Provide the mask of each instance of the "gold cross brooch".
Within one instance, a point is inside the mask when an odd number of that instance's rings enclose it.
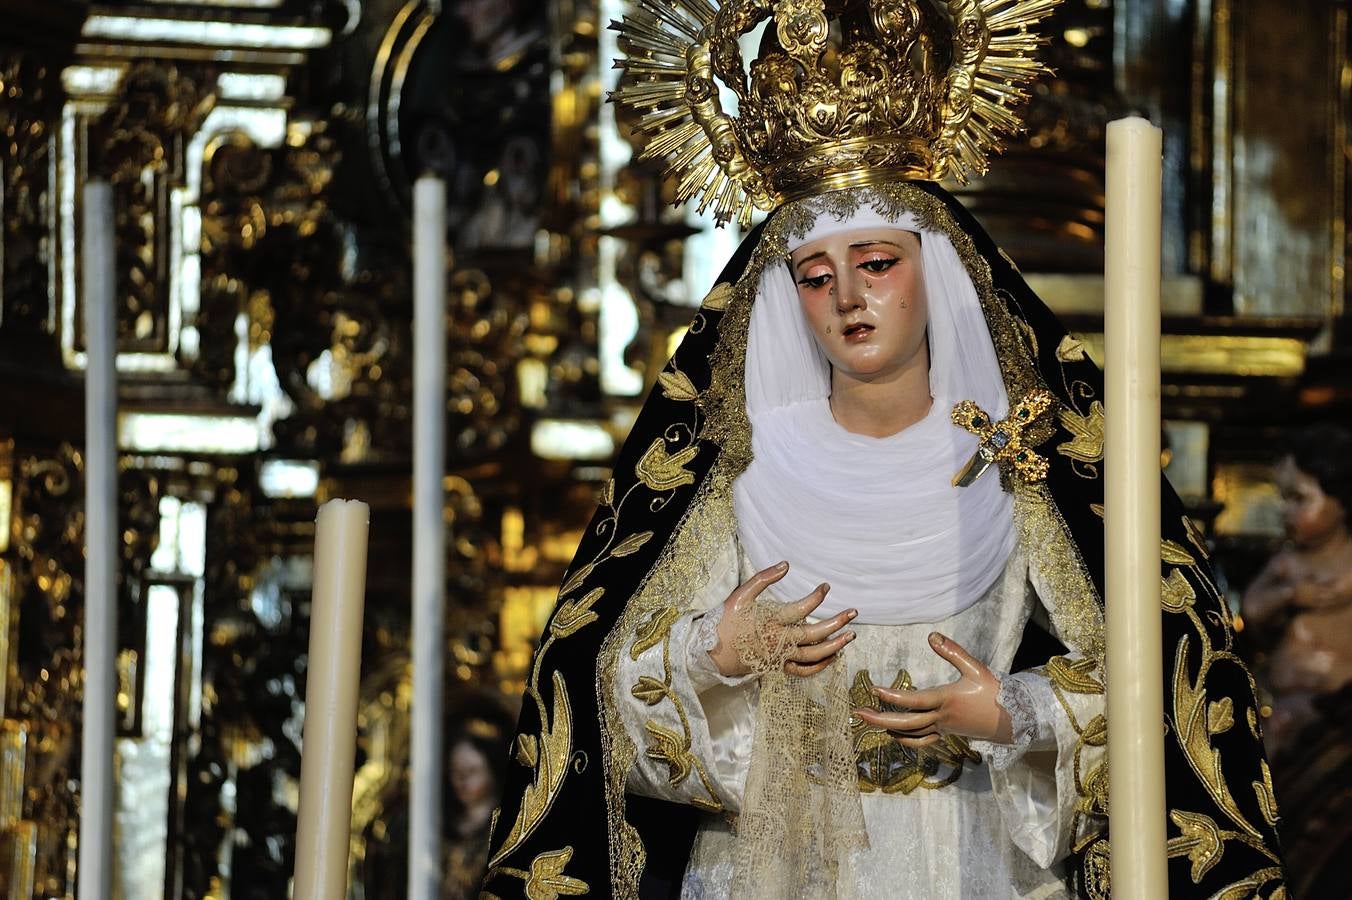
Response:
[[[964,400],[954,406],[951,417],[954,424],[976,435],[981,440],[977,450],[962,469],[953,478],[953,486],[968,487],[994,463],[1010,463],[1018,474],[1029,482],[1044,480],[1049,467],[1048,461],[1024,444],[1024,430],[1054,405],[1054,397],[1048,390],[1040,389],[1030,392],[1012,408],[1006,419],[995,423],[974,401]]]

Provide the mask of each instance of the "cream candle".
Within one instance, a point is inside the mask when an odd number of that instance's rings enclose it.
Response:
[[[328,900],[346,897],[362,627],[370,508],[364,502],[335,499],[323,504],[317,515],[305,711],[302,741],[302,762],[293,899],[298,900]]]
[[[1144,119],[1132,117],[1109,123],[1107,135],[1107,181],[1105,243],[1105,552],[1107,704],[1111,850],[1114,896],[1151,900],[1167,896],[1163,746],[1164,724],[1161,645],[1160,468],[1160,344],[1161,132]]]

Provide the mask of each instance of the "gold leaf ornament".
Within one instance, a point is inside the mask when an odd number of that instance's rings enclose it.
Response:
[[[715,285],[701,303],[701,308],[717,311],[722,311],[726,309],[733,292],[733,284],[723,282]]]
[[[650,736],[649,747],[646,753],[648,757],[666,764],[669,769],[669,781],[672,787],[680,785],[690,774],[692,767],[689,738],[651,721],[644,724]]]
[[[1181,835],[1168,840],[1167,851],[1170,857],[1186,855],[1191,864],[1190,877],[1196,885],[1220,859],[1223,853],[1223,840],[1220,830],[1212,819],[1206,815],[1173,809],[1170,813],[1170,820],[1179,828]]]
[[[635,553],[653,537],[654,533],[649,530],[631,535],[623,540],[611,551],[611,555],[617,557],[624,557]]]
[[[532,862],[529,875],[525,885],[525,894],[529,900],[556,900],[560,896],[577,896],[589,893],[589,885],[584,881],[563,874],[565,868],[571,859],[574,848],[566,847],[559,850],[540,854]]]
[[[1261,762],[1262,780],[1253,782],[1252,785],[1266,822],[1271,826],[1276,826],[1279,821],[1279,814],[1268,764],[1265,760]]]
[[[1069,335],[1065,335],[1058,345],[1056,352],[1057,359],[1061,362],[1069,362],[1082,361],[1086,356],[1083,343]]]
[[[650,676],[645,675],[640,677],[638,682],[631,690],[632,695],[650,707],[660,702],[668,694],[668,686],[663,682]]]
[[[1162,580],[1161,591],[1162,608],[1170,612],[1179,613],[1193,605],[1196,599],[1195,590],[1179,568],[1175,568]]]
[[[1103,694],[1104,690],[1102,683],[1091,675],[1097,664],[1091,658],[1081,658],[1072,660],[1062,656],[1050,658],[1045,668],[1047,675],[1058,688],[1069,693],[1088,694]]]
[[[699,448],[697,444],[685,448],[673,454],[668,454],[665,439],[657,437],[640,459],[635,469],[636,474],[641,482],[655,492],[662,492],[693,483],[695,479],[694,473],[683,467],[697,456]]]
[[[1196,560],[1183,546],[1171,540],[1163,539],[1161,545],[1161,555],[1162,561],[1168,564],[1178,566],[1196,566]]]
[[[555,671],[552,678],[553,688],[552,716],[543,724],[539,741],[534,743],[538,751],[534,778],[524,791],[516,819],[497,852],[489,862],[490,868],[498,864],[515,850],[537,827],[556,798],[568,770],[567,762],[571,752],[572,719],[566,683],[561,673]]]
[[[630,650],[631,659],[636,660],[645,652],[660,643],[668,634],[672,625],[683,614],[678,607],[664,607],[657,610],[636,629],[636,639]]]
[[[1079,462],[1094,463],[1103,460],[1103,434],[1105,411],[1104,405],[1098,400],[1092,402],[1088,416],[1083,416],[1071,409],[1062,409],[1059,414],[1060,423],[1071,433],[1072,439],[1059,445],[1057,449],[1059,453]]]
[[[522,734],[518,736],[515,757],[520,764],[528,768],[534,768],[538,761],[538,744],[536,736],[529,734]]]
[[[1209,704],[1207,715],[1207,728],[1209,733],[1213,735],[1223,733],[1231,728],[1234,724],[1233,711],[1233,703],[1230,697],[1225,697]]]
[[[560,605],[550,624],[550,630],[557,638],[563,638],[571,635],[592,622],[596,621],[599,617],[592,609],[593,604],[603,596],[605,588],[597,587],[582,597],[569,600]]]
[[[670,372],[663,371],[658,374],[658,381],[664,397],[679,401],[694,401],[698,399],[699,393],[687,375],[677,370]]]

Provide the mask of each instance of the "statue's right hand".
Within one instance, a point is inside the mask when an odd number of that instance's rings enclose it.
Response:
[[[786,561],[757,573],[733,591],[725,601],[722,619],[717,628],[717,642],[709,654],[719,672],[727,678],[748,674],[751,670],[738,650],[750,640],[759,646],[777,646],[784,640],[793,646],[784,667],[786,672],[803,678],[824,670],[834,659],[837,653],[857,637],[854,632],[838,632],[858,615],[856,609],[847,609],[824,621],[810,624],[804,621],[825,599],[830,586],[824,583],[799,601],[782,605],[771,617],[756,615],[756,601],[764,590],[784,577],[790,568]]]

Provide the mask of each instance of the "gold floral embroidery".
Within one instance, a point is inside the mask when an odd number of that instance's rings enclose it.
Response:
[[[1107,839],[1099,839],[1089,848],[1085,863],[1086,893],[1093,900],[1107,900],[1111,895],[1111,867],[1110,846]]]
[[[1220,830],[1214,821],[1205,815],[1176,810],[1170,812],[1170,819],[1181,832],[1180,836],[1168,840],[1167,851],[1170,857],[1186,855],[1191,864],[1190,875],[1194,883],[1199,883],[1205,875],[1221,858],[1223,850]]]
[[[557,609],[550,623],[550,631],[555,637],[562,638],[569,636],[588,624],[598,619],[598,615],[591,608],[604,593],[605,588],[595,588],[584,596],[565,601]]]
[[[1170,810],[1169,818],[1180,831],[1179,835],[1168,840],[1167,851],[1169,857],[1186,856],[1191,864],[1190,875],[1193,883],[1198,884],[1223,856],[1226,841],[1235,840],[1255,849],[1275,862],[1280,862],[1258,836],[1220,828],[1212,818],[1204,814],[1180,810]],[[1250,878],[1217,892],[1213,897],[1250,897],[1251,892],[1238,890],[1241,885],[1251,888],[1281,877],[1280,869],[1265,869],[1256,873]]]
[[[1093,659],[1086,658],[1072,659],[1062,656],[1050,658],[1044,669],[1052,683],[1062,690],[1070,693],[1091,694],[1104,694],[1103,684],[1091,674],[1097,666]]]
[[[1262,779],[1252,783],[1257,798],[1265,819],[1268,824],[1275,827],[1280,819],[1274,793],[1270,770],[1267,761],[1265,760],[1261,762]]]
[[[1163,562],[1171,565],[1196,566],[1195,558],[1181,545],[1169,539],[1163,539],[1161,543],[1161,557]]]
[[[1082,342],[1066,334],[1058,345],[1056,352],[1057,359],[1063,363],[1081,361],[1085,359],[1085,350]]]
[[[1103,457],[1103,432],[1105,409],[1100,401],[1094,400],[1091,405],[1089,414],[1085,417],[1070,409],[1062,409],[1058,415],[1062,425],[1072,434],[1072,440],[1060,444],[1057,448],[1058,452],[1076,461],[1090,464],[1100,462]]]
[[[1109,803],[1107,768],[1106,762],[1100,761],[1090,771],[1085,771],[1085,748],[1106,746],[1107,736],[1106,717],[1099,713],[1083,727],[1066,695],[1070,693],[1083,694],[1100,694],[1104,692],[1103,683],[1091,675],[1101,664],[1094,658],[1069,659],[1065,657],[1053,657],[1044,668],[1053,692],[1077,738],[1072,758],[1072,773],[1077,798],[1071,826],[1071,835],[1080,835],[1085,817],[1106,817]],[[1075,848],[1077,853],[1096,838],[1099,829],[1088,829]],[[1093,862],[1092,851],[1087,861]]]
[[[630,651],[631,659],[636,660],[645,652],[655,646],[667,637],[670,627],[682,614],[679,608],[669,606],[656,610],[648,620],[638,627],[635,640]]]
[[[851,716],[850,727],[857,764],[859,791],[909,794],[918,788],[937,789],[953,784],[962,774],[967,763],[980,764],[981,758],[963,737],[947,735],[934,747],[914,749],[900,745],[888,731]],[[882,701],[872,691],[873,683],[867,669],[856,674],[850,693],[851,705],[882,711],[903,711]],[[909,673],[903,668],[890,686],[895,690],[911,690],[913,686]]]
[[[644,531],[632,535],[626,538],[613,548],[611,555],[615,557],[622,557],[630,555],[636,552],[654,536],[653,531]]]
[[[1165,610],[1176,613],[1181,612],[1192,606],[1196,599],[1196,594],[1191,584],[1184,575],[1181,569],[1174,568],[1166,578],[1162,579],[1161,594],[1162,605]]]
[[[725,281],[715,285],[701,303],[701,308],[718,311],[725,310],[732,294],[733,286]]]
[[[574,851],[572,847],[565,847],[559,850],[541,853],[532,860],[529,872],[514,868],[502,866],[496,867],[492,872],[517,877],[525,881],[524,892],[528,900],[556,900],[560,895],[577,896],[589,893],[590,887],[585,881],[563,874],[565,868],[572,857]],[[484,892],[480,898],[495,896]]]
[[[546,713],[538,688],[540,662],[550,642],[555,638],[551,635],[538,653],[530,682],[527,687],[527,695],[537,703],[542,724],[542,734],[533,748],[539,751],[531,761],[535,770],[535,778],[525,789],[517,817],[498,851],[489,862],[490,874],[499,869],[498,864],[519,846],[538,826],[558,796],[572,753],[572,717],[566,684],[562,675],[556,671],[553,675],[553,706],[552,717]]]
[[[664,371],[659,373],[658,380],[664,397],[679,401],[693,401],[698,398],[699,393],[687,375],[677,369],[670,372]]]
[[[689,446],[671,454],[667,453],[665,440],[658,436],[637,463],[635,470],[636,475],[643,484],[655,492],[667,491],[694,482],[694,473],[682,468],[697,455],[699,449],[698,445]]]
[[[1223,733],[1231,728],[1234,724],[1233,713],[1233,703],[1230,697],[1224,697],[1220,700],[1213,702],[1208,706],[1207,719],[1207,727],[1209,734],[1214,735]]]

